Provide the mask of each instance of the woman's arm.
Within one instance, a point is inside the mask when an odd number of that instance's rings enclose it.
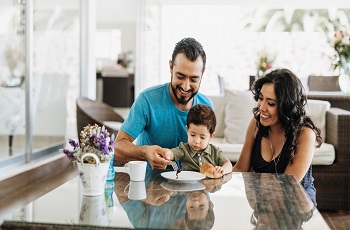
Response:
[[[237,172],[246,172],[250,170],[251,166],[251,156],[253,148],[254,141],[257,131],[256,123],[256,119],[253,117],[250,122],[247,129],[246,134],[246,135],[242,150],[238,160],[236,164],[233,166],[232,171]]]
[[[295,155],[293,159],[291,164],[290,164],[286,167],[285,174],[291,174],[295,176],[299,183],[302,179],[303,179],[312,162],[312,160],[314,155],[316,140],[316,136],[314,132],[311,128],[307,127],[304,127],[301,131],[299,135],[296,140],[296,146]]]

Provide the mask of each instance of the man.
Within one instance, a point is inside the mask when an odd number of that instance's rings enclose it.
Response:
[[[176,44],[169,64],[171,76],[171,82],[149,88],[140,93],[140,94],[132,106],[129,115],[121,127],[116,138],[114,149],[115,157],[116,161],[123,163],[133,160],[147,160],[153,169],[165,169],[169,162],[166,156],[164,148],[173,148],[178,146],[180,142],[187,142],[186,125],[186,120],[188,112],[193,105],[200,104],[205,104],[213,107],[212,103],[209,98],[198,92],[205,68],[206,60],[206,54],[201,44],[192,38],[185,38]],[[137,138],[136,145],[132,142]]]

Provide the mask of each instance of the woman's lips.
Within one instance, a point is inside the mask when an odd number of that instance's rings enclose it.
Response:
[[[261,120],[265,121],[269,119],[271,117],[263,114],[260,114],[260,116]]]

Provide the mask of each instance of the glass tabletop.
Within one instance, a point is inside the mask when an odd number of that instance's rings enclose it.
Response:
[[[162,177],[160,171],[147,170],[145,181],[140,183],[130,182],[129,175],[125,172],[123,167],[116,167],[116,173],[114,181],[106,183],[105,195],[90,197],[81,195],[81,185],[78,176],[72,179],[50,192],[22,207],[6,215],[3,220],[17,221],[17,223],[29,223],[59,225],[78,225],[101,226],[115,228],[192,229],[196,228],[203,229],[230,229],[234,226],[244,229],[294,229],[330,229],[305,192],[293,176],[281,174],[231,173],[222,178],[216,179],[206,179],[193,183],[173,183]]]

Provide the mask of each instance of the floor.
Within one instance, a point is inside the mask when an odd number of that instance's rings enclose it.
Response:
[[[343,230],[350,229],[350,211],[340,211],[336,212],[321,212],[322,215],[325,220],[332,230]]]

